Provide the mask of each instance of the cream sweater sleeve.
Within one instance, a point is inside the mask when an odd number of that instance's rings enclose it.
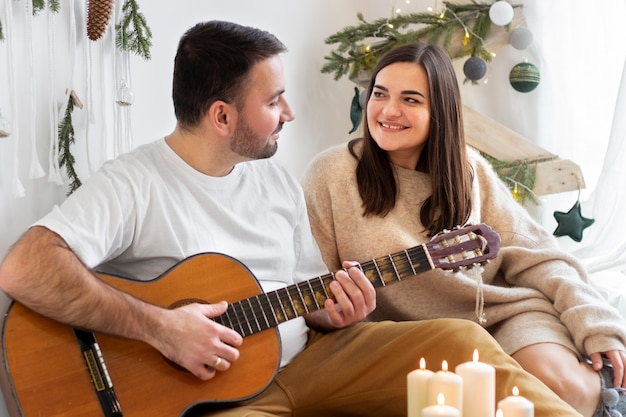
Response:
[[[578,350],[587,354],[616,349],[625,349],[626,341],[626,323],[620,313],[615,309],[593,288],[587,282],[586,272],[579,261],[561,249],[555,237],[533,219],[526,210],[519,204],[485,161],[475,153],[470,153],[476,173],[474,192],[475,204],[473,217],[489,225],[500,234],[502,241],[501,251],[496,264],[505,281],[512,286],[536,289],[548,298],[560,316],[561,320],[570,332]],[[486,282],[492,279],[496,272],[492,265],[485,271],[492,276],[485,277]]]

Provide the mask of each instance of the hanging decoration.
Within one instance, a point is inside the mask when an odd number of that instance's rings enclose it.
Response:
[[[489,18],[495,25],[502,26],[508,25],[512,20],[514,16],[514,12],[513,8],[509,2],[501,0],[493,3],[489,9]]]
[[[596,221],[593,219],[583,217],[581,213],[580,196],[580,189],[579,191],[577,200],[568,212],[555,211],[553,215],[557,221],[558,225],[553,234],[558,237],[564,236],[568,236],[573,240],[577,242],[581,242],[583,237],[583,230],[592,225]]]
[[[7,55],[8,77],[9,84],[11,91],[10,95],[11,109],[11,114],[14,119],[17,119],[18,113],[17,98],[17,87],[15,82],[14,65],[14,42],[10,40],[10,36],[14,34],[12,1],[8,1],[5,8],[6,18],[6,29],[9,40],[7,46]],[[22,198],[25,194],[25,190],[19,176],[19,142],[18,124],[16,123],[13,129],[13,135],[14,139],[13,148],[13,158],[14,162],[13,167],[12,193],[15,198]]]
[[[33,16],[35,15],[34,2],[24,1],[23,3],[24,11],[24,25],[23,30],[24,39],[28,49],[27,53],[28,63],[27,67],[30,72],[27,78],[30,80],[29,89],[29,102],[30,106],[29,113],[29,128],[30,148],[31,154],[29,172],[29,178],[34,179],[44,177],[45,173],[38,158],[37,145],[37,133],[36,129],[37,125],[37,98],[38,96],[35,85],[33,31],[32,33]]]
[[[32,2],[33,14],[36,15],[46,7],[46,1],[44,0],[32,0]],[[48,0],[47,3],[49,9],[56,13],[59,11],[60,7],[60,0]]]
[[[463,69],[464,74],[467,80],[474,82],[478,81],[484,77],[487,71],[487,66],[484,60],[477,56],[473,56],[468,59],[464,64]]]
[[[56,37],[55,12],[49,9],[47,14],[48,24],[48,63],[49,67],[48,74],[48,85],[50,98],[49,109],[49,131],[48,174],[48,181],[60,186],[63,185],[63,179],[60,173],[60,168],[58,163],[59,157],[59,150],[57,138],[59,119],[59,108],[55,93],[57,91],[56,78]]]
[[[2,110],[0,108],[0,138],[3,138],[8,137],[11,133],[11,124],[9,120],[2,114]]]
[[[511,69],[509,77],[510,84],[516,91],[524,93],[530,92],[538,86],[540,81],[540,73],[538,68],[533,64],[527,62],[523,62],[516,65]]]
[[[104,34],[108,25],[114,6],[114,0],[88,0],[87,11],[87,35],[90,40],[95,41],[101,38]]]
[[[521,26],[511,31],[509,38],[509,42],[515,49],[522,50],[527,49],[532,43],[533,39],[533,35],[531,31],[526,27]]]
[[[28,0],[21,2],[6,0],[5,15],[0,21],[0,42],[8,39],[7,56],[11,107],[9,113],[14,123],[0,111],[0,138],[12,136],[29,138],[28,134],[18,133],[18,126],[27,126],[30,134],[31,157],[29,174],[31,178],[39,178],[46,175],[39,161],[39,153],[36,148],[36,138],[41,136],[40,132],[35,132],[35,126],[41,125],[31,120],[37,117],[34,97],[40,96],[33,83],[27,91],[29,123],[19,123],[20,117],[16,103],[17,88],[13,74],[13,46],[10,38],[25,40],[27,47],[32,44],[33,17],[43,10],[48,9],[48,44],[49,82],[46,88],[50,94],[49,128],[51,135],[48,157],[49,166],[48,181],[61,185],[64,181],[60,168],[64,167],[71,182],[68,194],[76,190],[81,183],[74,165],[76,161],[71,152],[76,136],[71,115],[75,107],[83,108],[74,88],[74,76],[75,48],[70,48],[68,64],[70,74],[67,78],[68,100],[59,113],[59,105],[54,98],[56,89],[55,82],[54,20],[51,13],[58,13],[60,9],[60,0]],[[134,101],[134,95],[130,87],[130,67],[128,61],[128,53],[134,53],[147,60],[150,59],[151,38],[152,34],[144,16],[140,12],[137,0],[125,0],[122,7],[123,17],[116,26],[116,35],[111,37],[112,48],[123,52],[123,66],[126,72],[116,87],[115,101],[118,108],[129,107]],[[100,40],[105,33],[112,13],[115,8],[115,0],[88,0],[86,14],[86,30],[81,32],[91,40]],[[18,158],[21,153],[20,144],[16,139],[13,146],[14,158],[13,194],[17,197],[24,197],[25,191],[19,176],[20,171]],[[80,8],[75,8],[74,0],[69,0],[66,5],[69,15],[69,45],[79,45],[80,41],[77,37],[77,12]],[[25,10],[24,24],[16,29],[24,30],[25,36],[12,29],[13,3],[21,6],[19,11]],[[33,72],[26,79],[35,79],[35,68],[32,48],[26,51],[28,60],[25,70]],[[94,111],[88,90],[86,94],[89,111]],[[126,126],[124,141],[128,142],[130,126]],[[126,125],[131,123],[126,109],[124,115]],[[85,65],[86,79],[91,80],[89,68]],[[87,114],[86,121],[88,134],[90,119]],[[89,62],[90,56],[86,55],[85,60]]]
[[[82,105],[73,87],[74,83],[74,76],[76,52],[74,48],[69,51],[68,66],[70,70],[67,79],[67,87],[65,91],[68,97],[67,102],[62,111],[63,115],[58,125],[57,140],[57,147],[58,157],[57,162],[59,172],[64,166],[70,183],[67,195],[72,193],[82,184],[75,169],[75,158],[71,151],[71,147],[75,142],[75,131],[72,119],[72,113],[75,106],[82,109]],[[75,45],[77,41],[76,14],[75,13],[74,0],[70,0],[69,5],[70,20],[69,37],[71,45]]]
[[[59,125],[59,167],[65,167],[70,181],[68,195],[72,193],[82,185],[81,181],[78,176],[74,166],[75,162],[75,158],[71,152],[71,146],[75,141],[75,132],[72,121],[72,114],[75,105],[81,109],[84,107],[72,89],[68,95],[68,101],[64,112],[64,116]]]
[[[356,131],[360,124],[363,114],[363,107],[360,102],[361,94],[359,91],[358,87],[354,87],[355,92],[351,103],[350,116],[351,121],[353,126],[352,128],[348,133],[350,134]]]
[[[135,0],[126,0],[123,6],[123,16],[121,22],[116,25],[116,43],[117,47],[123,50],[132,52],[146,60],[151,59],[150,51],[152,34],[144,16],[139,10],[139,6]]]

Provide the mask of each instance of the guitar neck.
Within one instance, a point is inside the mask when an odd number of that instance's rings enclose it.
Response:
[[[226,312],[213,320],[246,336],[274,327],[281,323],[321,309],[326,299],[334,299],[328,285],[336,278],[332,272],[306,281],[291,285],[281,289],[259,295],[230,304]],[[386,286],[400,281],[404,278],[434,268],[425,244],[412,248],[363,263],[359,265],[365,275],[376,288]]]

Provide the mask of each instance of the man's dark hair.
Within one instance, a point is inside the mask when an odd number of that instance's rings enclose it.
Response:
[[[269,32],[224,21],[210,21],[196,24],[184,34],[179,43],[174,65],[172,94],[175,114],[179,125],[184,128],[190,128],[197,125],[211,105],[218,99],[240,106],[246,79],[252,66],[258,62],[286,51],[285,45]]]

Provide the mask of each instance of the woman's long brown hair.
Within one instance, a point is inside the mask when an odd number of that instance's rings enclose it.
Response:
[[[373,72],[367,92],[369,99],[378,73],[388,65],[398,62],[411,62],[424,67],[428,76],[431,111],[429,136],[418,163],[417,169],[431,174],[432,193],[423,204],[420,211],[420,219],[430,236],[442,230],[465,224],[471,212],[471,189],[473,173],[467,158],[462,116],[462,107],[458,83],[454,69],[446,52],[436,45],[417,43],[411,43],[397,47],[381,57]],[[360,196],[363,202],[364,216],[373,215],[386,216],[395,206],[398,191],[393,166],[386,151],[382,150],[372,138],[370,130],[366,122],[363,138],[354,140],[349,143],[350,152],[359,160],[356,173]],[[359,157],[353,147],[359,141],[363,141],[362,152]]]

